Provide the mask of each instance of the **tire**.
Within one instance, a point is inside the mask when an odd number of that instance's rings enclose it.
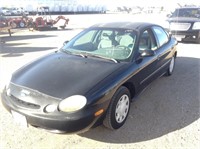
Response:
[[[111,100],[111,102],[107,111],[106,116],[103,122],[104,126],[110,129],[114,130],[120,128],[125,122],[128,116],[130,108],[130,93],[128,89],[125,87],[123,86],[119,88],[114,95]]]
[[[166,76],[171,76],[173,73],[175,65],[175,56],[173,56],[170,61],[169,68],[167,69]]]
[[[11,22],[11,24],[10,24],[12,28],[17,28],[17,24],[15,22]]]
[[[21,28],[24,28],[25,26],[25,22],[21,21],[19,24],[20,29]]]

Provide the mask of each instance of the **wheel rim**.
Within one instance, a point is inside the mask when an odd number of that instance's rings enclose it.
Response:
[[[21,28],[25,27],[25,23],[24,22],[20,22],[20,26]]]
[[[122,123],[126,118],[129,110],[129,106],[130,102],[129,104],[129,99],[128,95],[122,95],[117,104],[115,112],[115,118],[118,123]]]
[[[174,68],[174,57],[172,57],[169,68],[169,71],[171,74]]]

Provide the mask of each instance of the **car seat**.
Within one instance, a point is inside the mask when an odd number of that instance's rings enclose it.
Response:
[[[98,48],[98,49],[101,48],[107,48],[112,47],[112,42],[109,38],[109,35],[105,33],[104,32],[99,43]]]
[[[133,38],[129,35],[125,35],[121,36],[121,38],[119,42],[119,45],[124,46],[130,49],[134,47],[132,47],[133,45]]]

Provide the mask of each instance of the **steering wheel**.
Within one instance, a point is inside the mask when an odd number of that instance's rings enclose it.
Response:
[[[123,50],[124,57],[125,56],[128,58],[131,54],[131,49],[129,47],[122,45],[118,45],[115,47]]]
[[[116,48],[125,49],[125,50],[129,47],[127,47],[123,45],[117,45]]]

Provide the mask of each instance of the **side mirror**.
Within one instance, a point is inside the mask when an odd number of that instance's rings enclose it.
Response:
[[[143,50],[139,53],[141,53],[141,57],[147,57],[154,56],[155,55],[155,51],[151,50],[147,49],[149,50]]]
[[[63,47],[64,46],[70,41],[66,41],[63,43]]]

